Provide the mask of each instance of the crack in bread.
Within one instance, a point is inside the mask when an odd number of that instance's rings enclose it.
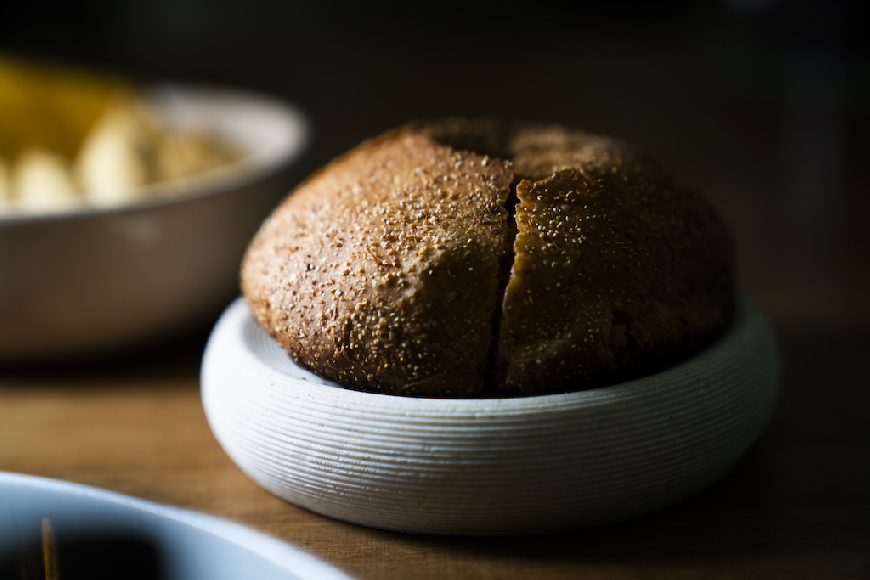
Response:
[[[565,392],[596,386],[667,363],[705,344],[728,325],[733,312],[734,288],[733,243],[724,223],[706,199],[680,184],[652,158],[621,142],[559,127],[483,121],[451,120],[411,124],[370,140],[313,175],[286,198],[265,223],[249,247],[241,269],[242,290],[259,324],[301,365],[346,387],[381,393],[451,397]]]

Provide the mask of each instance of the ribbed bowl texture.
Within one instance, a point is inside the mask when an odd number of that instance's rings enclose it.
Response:
[[[426,399],[364,393],[341,388],[297,366],[273,340],[259,328],[241,298],[231,305],[216,326],[205,351],[201,375],[204,408],[214,434],[231,459],[261,487],[293,504],[330,517],[372,527],[405,532],[465,535],[502,535],[561,531],[620,521],[658,510],[695,494],[725,475],[762,434],[774,408],[780,380],[780,359],[774,332],[757,306],[744,295],[734,325],[710,347],[682,363],[640,379],[596,389],[565,394],[501,399]]]

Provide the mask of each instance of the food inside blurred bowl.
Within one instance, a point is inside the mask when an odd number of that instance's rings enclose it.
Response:
[[[4,114],[0,126],[0,214],[54,213],[92,208],[113,207],[179,193],[178,188],[165,188],[166,183],[219,168],[227,169],[242,158],[244,152],[213,129],[205,118],[167,119],[139,87],[124,81],[24,65],[0,59],[0,110]]]
[[[20,91],[6,90],[9,79],[3,76],[5,62],[0,59],[0,88],[8,111],[0,116],[0,151],[6,160],[5,205],[0,217],[0,363],[63,358],[103,352],[159,339],[198,325],[209,324],[238,292],[237,273],[242,253],[257,227],[295,182],[297,164],[308,143],[308,124],[303,114],[283,101],[245,92],[176,85],[132,87],[102,78],[85,87],[80,77],[65,73],[31,80],[52,85],[28,103]],[[26,119],[35,120],[28,143],[20,139]],[[33,194],[15,189],[26,180]],[[39,104],[47,112],[40,118],[35,108]]]

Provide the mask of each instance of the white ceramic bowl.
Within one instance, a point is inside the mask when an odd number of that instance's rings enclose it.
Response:
[[[694,494],[724,475],[761,435],[774,407],[781,372],[774,333],[757,307],[744,297],[734,326],[714,344],[691,359],[646,378],[594,390],[573,393],[509,399],[422,399],[363,393],[337,387],[298,367],[255,323],[246,304],[239,300],[228,309],[214,330],[205,353],[202,370],[202,393],[206,415],[219,442],[239,467],[264,488],[287,501],[331,517],[368,526],[406,532],[485,535],[559,531],[614,522],[657,510]]]
[[[242,92],[178,86],[162,86],[152,88],[148,96],[165,118],[182,125],[189,121],[207,126],[243,151],[239,164],[213,170],[160,186],[164,190],[175,190],[173,196],[113,209],[85,210],[55,215],[26,216],[0,215],[0,362],[63,358],[114,349],[164,337],[212,321],[237,294],[238,264],[251,237],[270,211],[294,184],[298,162],[308,143],[309,126],[302,112],[281,101]]]
[[[48,519],[56,544],[58,578],[159,578],[165,580],[237,580],[253,578],[260,580],[351,580],[348,576],[296,548],[264,534],[222,519],[86,486],[16,474],[0,473],[0,578],[43,577],[41,520]],[[30,575],[18,575],[22,557],[35,566]]]

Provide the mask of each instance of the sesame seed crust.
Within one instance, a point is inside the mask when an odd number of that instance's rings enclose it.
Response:
[[[261,228],[248,249],[241,268],[241,289],[258,321],[298,363],[345,386],[381,393],[453,397],[481,395],[487,382],[494,394],[537,394],[584,389],[662,364],[703,344],[727,326],[733,313],[734,271],[731,235],[705,198],[680,184],[653,159],[629,146],[607,138],[553,126],[521,125],[489,121],[448,120],[434,123],[413,123],[367,142],[317,172],[287,197]],[[515,224],[509,221],[508,201],[513,186],[516,192]],[[513,259],[509,273],[504,269],[505,257]]]

